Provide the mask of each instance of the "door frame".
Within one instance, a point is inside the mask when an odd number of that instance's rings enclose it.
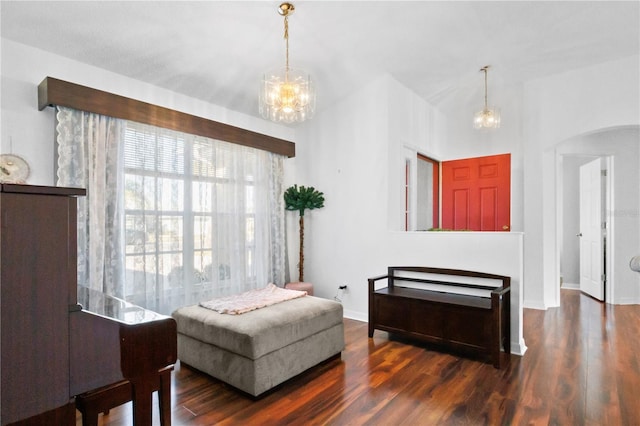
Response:
[[[605,231],[605,241],[603,248],[605,255],[604,270],[606,275],[606,279],[604,291],[604,303],[611,303],[614,299],[615,281],[613,264],[615,255],[614,250],[614,240],[615,216],[610,213],[614,210],[613,182],[614,180],[614,160],[612,155],[606,154],[597,155],[591,154],[570,153],[560,154],[556,151],[556,177],[559,184],[558,187],[562,188],[563,157],[577,157],[602,158],[605,169],[607,170],[604,183],[605,199],[604,214],[603,218],[607,223]],[[555,286],[556,295],[556,300],[560,301],[561,276],[560,272],[562,241],[564,224],[563,215],[563,191],[556,191],[556,217],[557,229],[556,236],[556,256],[557,286]]]

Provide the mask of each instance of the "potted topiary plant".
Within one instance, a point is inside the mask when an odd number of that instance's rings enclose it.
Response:
[[[299,281],[303,283],[304,279],[304,216],[305,210],[311,210],[324,207],[324,194],[318,191],[313,187],[309,187],[293,185],[286,190],[284,194],[285,208],[286,210],[299,212],[299,236],[300,240],[299,253]]]

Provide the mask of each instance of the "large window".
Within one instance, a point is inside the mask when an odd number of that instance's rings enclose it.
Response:
[[[283,285],[285,277],[283,175],[283,156],[269,151],[63,107],[57,107],[58,185],[87,188],[87,196],[78,200],[78,284],[124,298],[146,308],[168,315],[177,307],[215,297],[241,292],[273,283]],[[244,132],[243,136],[258,139],[260,135]]]
[[[233,274],[242,275],[243,286],[255,287],[257,274],[255,260],[255,177],[257,161],[254,149],[247,149],[240,158],[232,153],[231,145],[222,143],[213,145],[210,140],[129,122],[126,130],[124,146],[124,197],[125,253],[126,261],[125,296],[128,300],[151,307],[162,293],[180,304],[226,292]],[[238,258],[244,260],[241,272],[237,268]],[[162,305],[154,309],[163,310]]]

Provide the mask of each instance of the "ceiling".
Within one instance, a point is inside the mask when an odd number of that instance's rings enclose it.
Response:
[[[318,110],[322,110],[377,76],[387,73],[433,105],[440,106],[458,91],[465,90],[482,102],[483,76],[478,69],[490,63],[489,87],[505,87],[533,79],[640,53],[640,1],[469,1],[295,1],[296,10],[290,19],[290,66],[309,70],[316,83],[318,94]],[[234,110],[258,116],[257,96],[261,72],[284,64],[283,18],[276,12],[280,1],[143,1],[137,2],[95,1],[1,1],[1,37],[44,50]]]

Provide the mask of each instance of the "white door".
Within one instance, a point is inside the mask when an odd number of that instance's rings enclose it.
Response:
[[[601,196],[602,196],[601,161],[597,159],[580,167],[580,234],[578,234],[580,238],[580,290],[589,295],[599,300],[604,300],[604,291],[603,268],[604,259],[603,252]]]

